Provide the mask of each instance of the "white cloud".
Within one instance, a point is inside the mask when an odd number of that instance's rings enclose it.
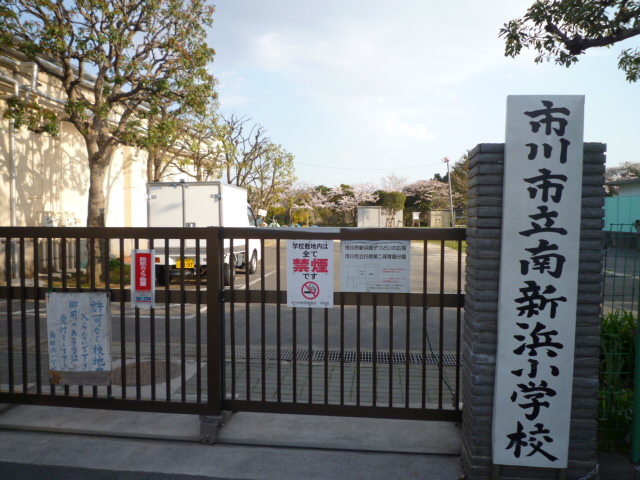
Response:
[[[252,61],[263,69],[280,72],[294,82],[328,92],[358,94],[376,94],[393,89],[406,94],[466,80],[476,73],[503,63],[503,41],[497,37],[501,23],[495,20],[495,13],[501,5],[517,2],[495,1],[490,10],[484,2],[464,2],[464,8],[456,7],[457,2],[435,8],[432,2],[417,2],[401,1],[376,10],[376,2],[353,2],[363,7],[357,11],[328,10],[323,16],[322,10],[303,23],[287,22],[268,24],[250,40]]]
[[[334,165],[338,171],[330,181],[319,179],[324,170],[312,170],[321,183],[339,183],[345,176],[341,167],[353,164],[365,168],[385,167],[398,168],[458,155],[478,142],[502,140],[504,133],[504,101],[510,93],[586,93],[590,119],[602,118],[611,129],[633,128],[638,121],[611,121],[612,114],[621,119],[623,110],[637,115],[637,95],[630,94],[622,73],[617,71],[614,48],[591,51],[570,70],[551,64],[535,65],[533,59],[536,53],[526,50],[516,59],[504,58],[504,40],[498,37],[502,24],[525,13],[532,0],[458,0],[450,3],[419,0],[326,0],[320,3],[291,0],[216,0],[217,16],[210,41],[218,53],[213,71],[219,77],[222,108],[237,108],[272,130],[279,143],[296,146],[294,153],[301,163]],[[593,137],[605,142],[614,136],[599,128]],[[429,178],[433,171],[419,171],[416,178]],[[620,158],[633,154],[632,146]],[[357,178],[362,181],[365,174],[358,171]],[[615,79],[616,88],[606,88]],[[616,103],[611,96],[623,98]]]
[[[226,108],[231,108],[231,109],[244,106],[250,103],[250,98],[243,93],[247,83],[246,79],[239,71],[235,70],[233,71],[225,71],[215,75],[219,82],[218,90],[224,91],[224,96],[220,100],[222,105]]]

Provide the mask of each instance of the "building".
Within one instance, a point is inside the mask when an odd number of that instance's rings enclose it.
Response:
[[[63,226],[86,226],[88,207],[89,172],[87,153],[83,137],[71,123],[61,122],[59,135],[54,136],[29,132],[26,127],[15,129],[11,121],[2,119],[0,125],[0,204],[11,207],[0,209],[0,226]],[[120,146],[112,159],[104,186],[106,200],[105,225],[112,227],[138,227],[147,225],[147,212],[145,199],[147,178],[146,167],[147,152],[133,147]],[[57,79],[38,71],[37,65],[13,50],[3,48],[0,52],[0,111],[5,109],[9,98],[17,96],[24,100],[33,101],[53,112],[63,112],[66,104],[66,97]],[[172,175],[171,179],[178,179],[180,175]]]
[[[618,197],[605,197],[605,222],[604,229],[607,231],[627,231],[629,226],[636,223],[640,218],[640,178],[629,179],[609,182],[606,183],[607,186],[614,186],[618,188]]]
[[[392,210],[378,206],[358,206],[358,219],[357,226],[365,228],[392,227],[400,227],[404,226],[403,221],[403,210],[399,210],[394,212]]]

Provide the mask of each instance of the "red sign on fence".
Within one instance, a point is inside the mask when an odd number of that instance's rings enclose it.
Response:
[[[132,306],[140,308],[152,308],[155,302],[155,272],[153,260],[154,258],[154,250],[132,250],[132,291],[131,300]]]
[[[152,264],[151,253],[142,253],[138,252],[135,257],[135,272],[136,290],[150,290],[151,286],[152,274],[151,270]]]

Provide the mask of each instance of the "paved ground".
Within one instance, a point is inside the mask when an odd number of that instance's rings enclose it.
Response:
[[[447,352],[442,365],[443,381],[439,380],[440,358],[430,353],[423,361],[420,353],[410,353],[409,364],[405,363],[406,352],[397,352],[399,363],[374,361],[373,352],[361,352],[362,360],[358,362],[353,360],[341,362],[324,358],[324,351],[315,352],[309,359],[308,351],[303,348],[297,351],[295,364],[288,349],[282,349],[282,361],[267,359],[262,364],[262,351],[258,346],[251,351],[248,359],[246,349],[239,347],[234,357],[227,356],[225,371],[226,397],[238,400],[260,400],[263,394],[266,401],[299,402],[321,404],[372,405],[417,408],[442,406],[446,409],[452,409],[456,393],[460,389],[456,382],[459,372],[455,365],[455,355]],[[180,345],[171,348],[168,358],[163,348],[157,349],[154,363],[148,353],[148,345],[142,345],[139,365],[135,360],[135,344],[124,346],[127,352],[126,373],[127,385],[135,385],[139,374],[140,388],[125,386],[126,398],[156,399],[188,402],[207,401],[207,375],[206,348],[203,348],[203,361],[199,363],[193,353],[195,346],[190,344],[185,356],[184,373],[181,366]],[[14,348],[13,377],[9,376],[8,361],[0,365],[0,389],[9,391],[11,378],[13,391],[23,392],[23,365],[27,372],[26,390],[34,394],[36,387],[36,357],[34,345],[27,345],[26,354],[22,348]],[[123,397],[121,360],[117,357],[121,352],[120,343],[113,344],[113,385],[109,387],[98,387],[95,396]],[[48,356],[44,353],[40,357],[40,376],[45,396],[50,390],[48,379]],[[6,354],[8,350],[0,337],[0,353]],[[69,391],[73,395],[79,393],[78,386],[72,386]],[[356,351],[344,351],[344,357],[355,356]],[[84,395],[93,395],[91,387],[85,387]],[[167,360],[169,365],[169,384],[166,380]],[[266,352],[265,359],[274,356],[275,352]],[[378,352],[381,358],[389,352]],[[64,387],[56,387],[61,394]],[[17,340],[16,347],[22,345]]]
[[[199,444],[200,420],[194,416],[30,406],[0,405],[0,478],[15,480],[47,479],[102,480],[205,480],[332,480],[346,478],[357,480],[406,480],[410,479],[455,480],[461,476],[459,457],[461,445],[459,427],[450,423],[245,413],[232,414],[220,432],[217,445]],[[638,480],[640,476],[626,456],[619,454],[599,454],[600,473],[589,478],[604,480]]]
[[[460,430],[450,423],[242,413],[233,414],[222,427],[217,445],[199,444],[199,419],[193,416],[88,410],[35,406],[7,406],[0,416],[0,479],[131,479],[135,478],[280,480],[321,479],[330,480],[344,478],[358,480],[455,479],[459,477]]]

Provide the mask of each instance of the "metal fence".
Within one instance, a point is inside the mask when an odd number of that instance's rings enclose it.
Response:
[[[609,224],[606,236],[603,300],[603,318],[601,332],[600,378],[598,428],[599,448],[606,451],[615,451],[624,449],[628,441],[631,429],[634,406],[634,385],[638,306],[640,291],[640,237],[636,223]],[[636,462],[638,453],[633,454]],[[633,450],[637,452],[637,445]]]
[[[638,305],[640,290],[640,235],[635,224],[611,224],[606,232],[606,241],[603,296],[603,315],[608,314],[617,310],[630,312],[636,317],[638,313]]]
[[[460,348],[465,230],[461,229],[351,229],[196,228],[184,229],[1,227],[0,236],[0,402],[171,412],[205,415],[234,410],[400,418],[460,420],[462,402]],[[286,243],[291,239],[344,240],[386,241],[409,240],[411,247],[411,287],[408,293],[356,293],[343,290],[338,267],[335,273],[334,309],[287,308]],[[111,385],[52,385],[49,373],[46,295],[50,292],[109,292],[111,300]],[[157,288],[155,309],[143,310],[131,306],[130,249],[168,248],[175,243],[184,255],[186,244],[195,246],[193,277],[182,269],[174,280]],[[239,269],[228,288],[223,287],[223,253],[226,238],[233,247],[258,240],[261,257],[256,274]],[[340,247],[336,249],[336,266],[340,265]],[[203,251],[207,268],[200,264]]]

